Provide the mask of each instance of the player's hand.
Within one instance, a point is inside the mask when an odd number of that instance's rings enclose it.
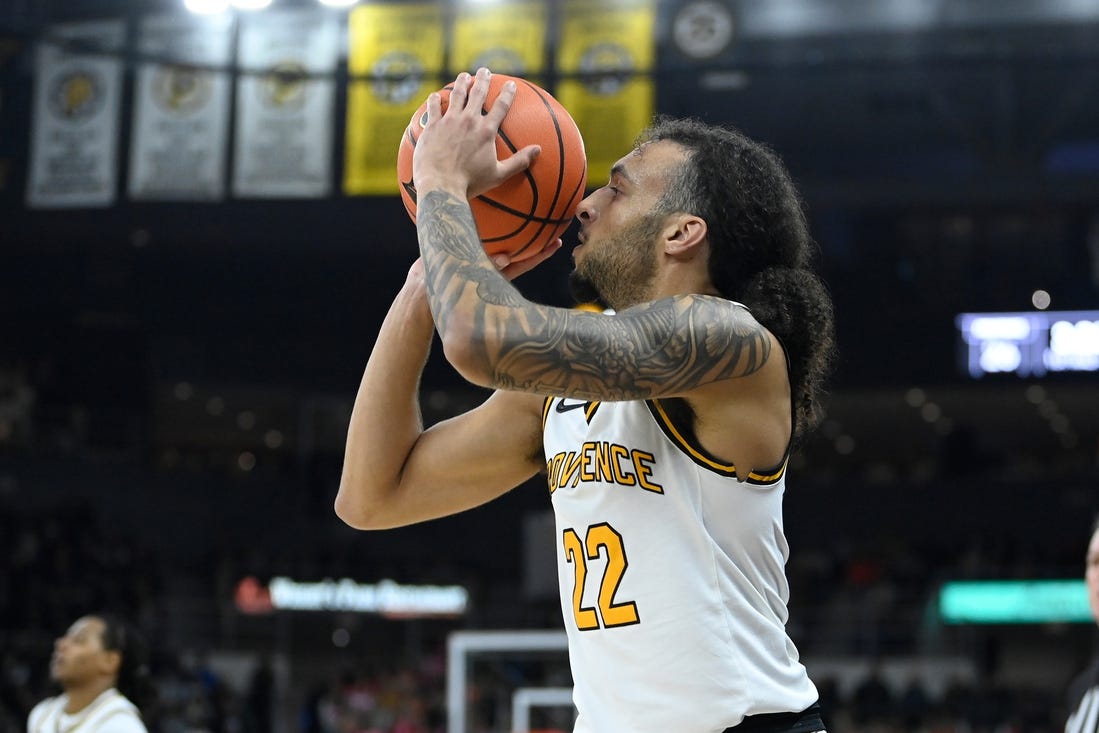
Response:
[[[513,280],[519,276],[533,269],[546,260],[562,247],[562,239],[557,239],[546,244],[540,252],[528,258],[512,263],[509,256],[505,254],[492,255],[492,260],[503,276],[509,280]]]
[[[497,159],[496,138],[500,126],[516,96],[515,82],[510,81],[503,86],[491,108],[483,112],[492,72],[482,66],[474,77],[463,71],[454,81],[445,113],[439,92],[430,95],[427,104],[427,121],[415,147],[413,158],[413,176],[419,196],[431,189],[446,190],[467,199],[485,193],[530,166],[541,148],[531,144],[502,160]]]

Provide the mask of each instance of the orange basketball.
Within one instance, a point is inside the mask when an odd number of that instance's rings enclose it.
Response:
[[[505,82],[511,78],[517,85],[516,97],[501,126],[496,139],[497,156],[501,159],[530,144],[540,145],[541,153],[528,169],[470,202],[473,215],[484,247],[489,254],[509,254],[515,262],[534,255],[547,243],[561,236],[571,222],[585,189],[587,168],[583,139],[572,117],[556,99],[542,88],[522,78],[493,74],[485,104],[490,108]],[[413,116],[399,144],[397,169],[401,195],[406,209],[415,223],[416,217],[416,193],[412,175],[413,149],[423,128],[427,106],[425,101]],[[441,90],[442,106],[446,110],[451,85]]]

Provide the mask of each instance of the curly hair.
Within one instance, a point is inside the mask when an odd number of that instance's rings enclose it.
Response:
[[[821,393],[835,357],[834,316],[830,294],[810,264],[816,248],[810,235],[802,202],[786,168],[774,152],[735,129],[705,124],[698,120],[659,116],[638,138],[637,145],[664,140],[674,142],[688,151],[687,161],[670,180],[658,208],[659,213],[688,212],[706,220],[710,250],[708,269],[711,281],[723,296],[749,307],[754,317],[780,340],[788,354],[794,405],[794,439],[802,437],[822,420]]]

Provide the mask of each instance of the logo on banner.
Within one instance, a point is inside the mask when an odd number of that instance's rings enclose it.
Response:
[[[673,37],[677,46],[681,52],[690,57],[700,59],[713,57],[724,51],[731,43],[734,31],[734,23],[732,13],[724,4],[711,0],[689,3],[678,12],[673,24]]]
[[[153,77],[151,85],[153,99],[159,107],[170,113],[184,115],[204,107],[211,96],[212,86],[209,75],[192,68],[167,66],[158,68]]]
[[[583,82],[590,92],[596,95],[609,96],[617,93],[624,87],[635,67],[632,54],[626,47],[616,43],[605,42],[592,45],[580,56],[579,67]]]
[[[523,58],[513,50],[505,47],[496,47],[487,49],[475,57],[470,70],[482,67],[490,68],[494,73],[498,73],[521,77],[526,75],[526,65]]]
[[[93,70],[76,70],[58,76],[52,82],[49,95],[49,105],[52,112],[58,117],[73,121],[81,121],[92,117],[103,107],[105,100],[103,78]]]
[[[296,60],[286,60],[273,65],[261,80],[261,98],[268,106],[281,111],[296,111],[304,106],[307,94],[307,72],[303,64]]]
[[[382,55],[372,68],[372,88],[376,96],[386,102],[393,104],[404,104],[419,96],[425,74],[424,66],[417,56],[406,52],[396,51]]]

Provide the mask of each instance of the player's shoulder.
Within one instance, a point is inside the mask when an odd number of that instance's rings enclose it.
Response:
[[[1066,700],[1069,711],[1076,711],[1081,705],[1085,697],[1093,690],[1099,689],[1099,656],[1091,661],[1089,665],[1072,679],[1067,689]]]
[[[725,326],[739,332],[758,329],[766,331],[749,306],[741,302],[718,295],[698,293],[691,293],[675,297],[673,300],[681,311],[688,313],[695,324],[706,325],[709,329]]]
[[[148,733],[137,708],[133,703],[123,696],[119,695],[105,706],[98,717],[96,733]]]
[[[55,696],[43,699],[33,707],[27,718],[27,725],[28,731],[36,731],[47,718],[63,704],[62,696]]]

